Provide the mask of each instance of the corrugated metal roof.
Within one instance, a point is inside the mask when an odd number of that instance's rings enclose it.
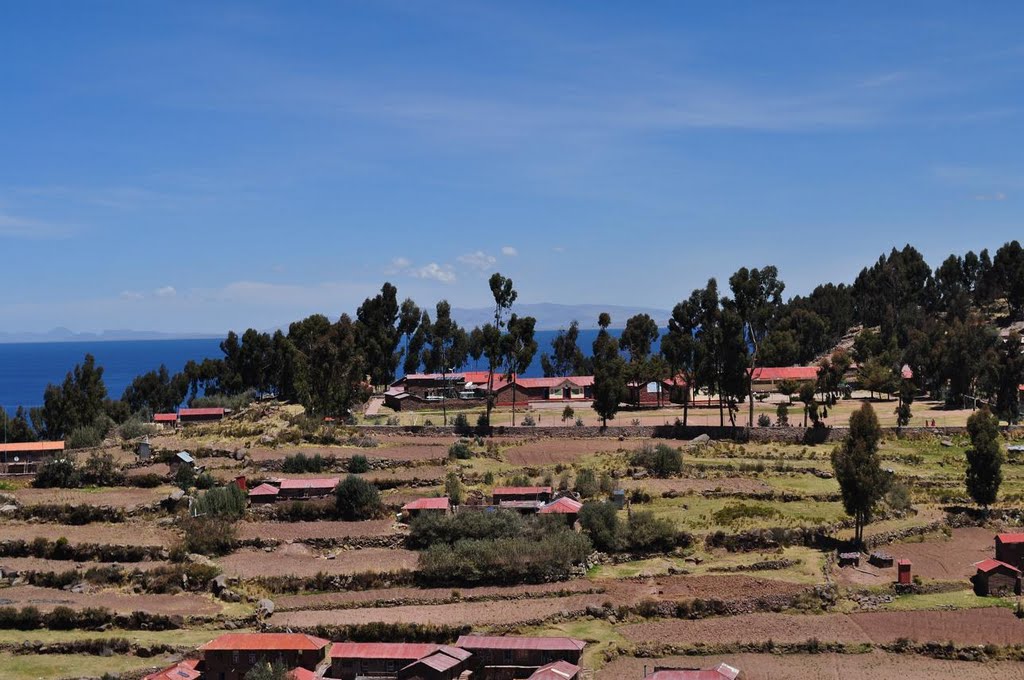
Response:
[[[539,510],[539,514],[577,514],[582,507],[582,503],[567,497],[562,497],[544,506]]]
[[[425,665],[432,669],[442,672],[459,665],[462,661],[442,652],[437,652],[421,658],[411,663],[405,668],[421,664]]]
[[[532,637],[463,635],[458,638],[456,646],[469,650],[480,649],[555,651],[580,651],[587,645],[584,641],[566,637]]]
[[[660,670],[648,676],[648,680],[735,680],[739,675],[739,670],[725,663],[721,663],[711,669],[699,670]]]
[[[552,487],[548,486],[539,486],[535,487],[495,487],[491,495],[522,495],[548,493],[549,495],[552,491]]]
[[[560,660],[541,667],[536,670],[533,674],[529,676],[528,680],[566,680],[576,677],[580,671],[580,667],[576,665],[563,660]]]
[[[304,668],[297,668],[290,671],[290,676],[291,680],[316,680],[317,677],[315,672]]]
[[[191,464],[194,464],[195,460],[193,456],[189,453],[185,451],[182,451],[178,453],[177,452],[176,457],[183,462]]]
[[[1020,570],[1013,566],[1001,561],[990,558],[988,558],[979,562],[974,565],[978,570],[986,573],[995,570],[996,568],[1003,567],[1010,569],[1020,575]]]
[[[51,451],[63,451],[65,448],[65,441],[39,441],[37,442],[25,442],[0,444],[0,453],[34,452]]]
[[[280,488],[292,490],[299,489],[334,489],[339,483],[339,478],[300,478],[298,479],[282,479],[280,483]]]
[[[440,645],[425,643],[375,643],[343,642],[334,644],[331,648],[329,655],[333,658],[375,659],[407,659],[413,662],[440,650]]]
[[[179,417],[194,416],[200,416],[225,415],[225,409],[220,407],[208,407],[206,408],[188,408],[180,409],[179,413]]]
[[[305,651],[321,649],[329,645],[330,641],[310,635],[295,633],[230,633],[222,635],[200,647],[199,651],[269,651],[286,650]]]
[[[196,668],[198,664],[198,660],[186,660],[168,667],[143,677],[143,680],[197,680],[202,675]]]
[[[410,502],[401,507],[405,511],[412,510],[447,510],[450,506],[450,500],[446,497],[438,498],[421,498]]]
[[[760,367],[753,369],[752,378],[754,380],[772,381],[777,380],[813,380],[817,378],[819,368],[816,366],[791,366],[789,367]]]
[[[153,417],[154,422],[176,422],[178,419],[178,413],[156,413]]]
[[[996,537],[1000,542],[1005,544],[1024,543],[1024,533],[1001,533]]]
[[[261,496],[278,495],[279,491],[278,487],[272,485],[267,483],[263,483],[249,491],[248,496]]]

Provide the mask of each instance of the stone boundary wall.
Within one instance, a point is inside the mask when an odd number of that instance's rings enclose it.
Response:
[[[525,426],[498,426],[491,429],[490,435],[502,437],[568,439],[603,438],[659,438],[687,440],[703,435],[716,440],[730,440],[739,442],[813,444],[839,441],[846,435],[848,428],[838,427],[805,428],[799,427],[733,427],[656,425],[652,426],[611,426],[604,428],[593,426],[564,426],[547,427]],[[458,430],[451,426],[398,426],[362,425],[355,428],[365,435],[390,435],[397,434],[429,436],[472,436],[479,433],[476,429]],[[905,427],[901,429],[883,428],[885,434],[907,438],[948,437],[966,433],[966,427]],[[1024,426],[1002,427],[1004,434],[1013,439],[1024,438]]]

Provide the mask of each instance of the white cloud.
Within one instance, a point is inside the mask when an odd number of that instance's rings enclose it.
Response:
[[[991,194],[983,194],[975,195],[973,198],[978,201],[1004,201],[1007,197],[1005,193],[1001,192],[996,192]]]
[[[384,273],[390,275],[405,272],[411,267],[412,263],[408,258],[400,256],[392,259],[389,265],[384,269]]]
[[[459,262],[471,268],[483,271],[493,267],[496,263],[496,258],[479,250],[472,253],[462,255],[457,258]]]
[[[69,235],[70,230],[66,227],[45,222],[4,213],[0,213],[0,237],[27,238],[61,238]]]
[[[562,246],[552,246],[552,251],[559,253],[565,252],[565,248]]]
[[[508,257],[514,257],[518,255],[518,249],[512,246],[503,246],[501,249],[502,254]]]
[[[412,276],[418,278],[435,280],[444,283],[453,283],[456,279],[455,273],[450,265],[439,265],[436,263],[431,263],[411,271]]]
[[[158,297],[174,297],[177,293],[176,289],[172,286],[165,286],[155,290],[154,295]]]
[[[123,291],[119,296],[122,300],[129,301],[137,301],[143,299],[144,295],[140,292],[136,291]]]

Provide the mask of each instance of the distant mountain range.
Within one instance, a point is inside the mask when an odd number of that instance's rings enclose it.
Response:
[[[606,312],[612,316],[612,328],[622,328],[629,317],[643,312],[649,315],[663,328],[666,324],[671,312],[662,309],[613,305],[585,304],[574,305],[550,303],[516,303],[512,311],[521,316],[534,316],[537,320],[536,330],[557,330],[565,328],[574,320],[578,321],[581,329],[596,329],[599,313]],[[76,332],[64,327],[59,327],[46,332],[0,332],[0,344],[11,343],[89,342],[118,341],[221,338],[227,333],[177,333],[123,329],[105,330],[98,332]],[[471,328],[491,322],[493,315],[493,308],[481,307],[477,308],[452,308],[452,315],[459,324],[466,328]],[[280,327],[285,331],[287,324]]]
[[[224,337],[220,334],[204,333],[169,333],[153,331],[139,331],[126,329],[104,330],[98,333],[86,332],[76,332],[64,327],[59,327],[46,332],[0,332],[0,344],[21,343],[85,342],[193,339]]]
[[[668,310],[652,308],[611,305],[587,304],[572,305],[551,303],[516,304],[511,310],[520,316],[532,316],[537,319],[536,330],[558,330],[567,327],[574,320],[578,321],[581,329],[597,329],[599,313],[606,312],[611,315],[613,328],[623,328],[628,317],[644,313],[649,315],[663,328],[671,314]],[[452,315],[459,324],[469,329],[490,322],[493,318],[493,308],[452,308]]]

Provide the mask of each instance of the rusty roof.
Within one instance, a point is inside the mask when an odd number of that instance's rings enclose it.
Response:
[[[579,512],[582,507],[582,503],[573,499],[566,497],[561,497],[544,506],[539,510],[539,514],[575,514]]]
[[[333,643],[329,655],[333,658],[378,659],[398,659],[419,660],[438,651],[441,646],[436,644],[424,643],[387,643],[357,642]]]
[[[202,674],[197,670],[198,660],[193,659],[191,660],[186,660],[145,676],[142,680],[198,680]]]
[[[0,444],[0,453],[25,452],[62,451],[65,449],[65,441],[40,441],[36,442],[25,442]]]
[[[300,478],[296,479],[281,479],[280,486],[281,489],[323,489],[328,488],[332,489],[336,487],[340,480],[337,478]]]
[[[267,483],[263,483],[249,491],[248,496],[262,496],[277,495],[279,491],[278,487],[272,485]]]
[[[559,660],[545,665],[537,669],[533,674],[529,676],[528,680],[566,680],[576,677],[580,671],[580,667],[576,665],[563,660]]]
[[[980,571],[987,573],[1001,567],[1007,568],[1019,574],[1022,572],[1015,567],[1004,562],[990,558],[986,559],[978,562],[973,565]]]
[[[297,633],[227,633],[199,647],[199,651],[271,651],[286,650],[305,651],[322,649],[331,643],[330,641],[310,635]]]
[[[672,670],[660,670],[648,676],[648,680],[735,680],[739,675],[739,670],[725,663],[721,663],[711,669],[699,670],[688,670],[684,669]]]
[[[178,420],[178,414],[173,412],[171,413],[158,413],[154,414],[153,418],[154,422],[174,422]]]
[[[552,487],[548,486],[527,486],[523,487],[495,487],[491,495],[522,495],[548,493],[549,495],[552,491]]]
[[[567,637],[540,637],[463,635],[458,638],[456,646],[469,650],[478,649],[485,649],[555,651],[581,651],[586,645],[585,641]]]
[[[752,380],[809,380],[816,379],[818,374],[819,368],[816,366],[791,366],[787,367],[759,367],[752,370]]]
[[[450,506],[450,500],[446,497],[441,497],[437,498],[422,498],[409,502],[402,506],[402,511],[415,510],[447,510]]]
[[[186,408],[180,409],[179,414],[180,417],[189,416],[200,416],[223,415],[225,414],[225,409],[221,407],[208,407],[206,408]]]
[[[1024,543],[1024,533],[1001,533],[996,536],[998,541],[1005,544]]]

